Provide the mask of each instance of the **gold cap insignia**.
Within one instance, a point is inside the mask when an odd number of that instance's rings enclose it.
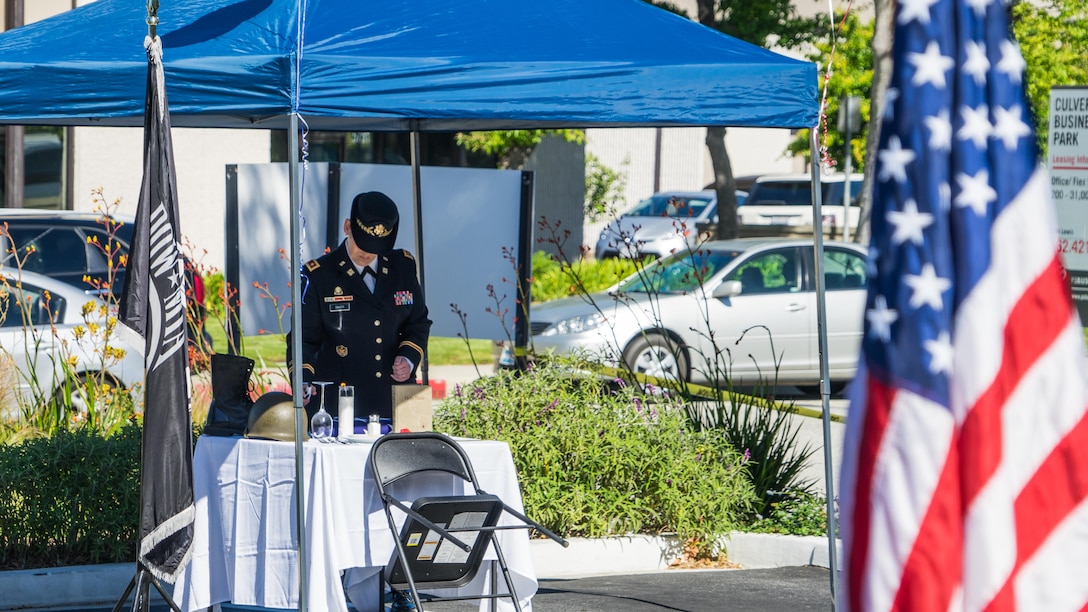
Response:
[[[386,227],[383,222],[372,225],[366,225],[356,219],[355,223],[362,231],[371,236],[379,238],[383,238],[388,236],[392,233],[392,229]]]
[[[338,345],[335,350],[338,355],[342,358],[347,356],[348,350],[346,346],[342,345]]]

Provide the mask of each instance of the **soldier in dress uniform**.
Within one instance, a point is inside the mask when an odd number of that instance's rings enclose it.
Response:
[[[384,418],[392,418],[392,385],[415,380],[415,371],[423,359],[431,325],[418,279],[415,259],[408,251],[394,248],[400,217],[395,203],[382,192],[366,192],[354,197],[349,218],[344,223],[345,238],[335,250],[305,264],[302,274],[302,357],[303,381],[312,393],[311,381],[324,381],[355,386],[355,417],[377,413]],[[338,414],[338,394],[331,384],[326,391],[325,409],[334,416]],[[293,371],[292,336],[290,332],[287,337],[287,361]],[[307,402],[307,410],[311,415],[317,411],[317,402]]]

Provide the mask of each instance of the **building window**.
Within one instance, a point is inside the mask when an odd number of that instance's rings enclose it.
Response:
[[[26,208],[53,209],[65,209],[65,163],[66,149],[65,144],[66,132],[63,127],[45,126],[26,126],[23,138],[23,195],[22,206]],[[0,128],[0,205],[6,206],[7,198],[7,130]]]
[[[306,133],[306,155],[309,162],[332,162],[407,165],[411,160],[410,134],[405,132],[311,132]],[[456,144],[455,133],[424,133],[420,135],[420,152],[422,165],[432,166],[496,168],[496,161],[493,157],[469,152]],[[272,133],[272,162],[287,162],[287,131],[279,130]]]

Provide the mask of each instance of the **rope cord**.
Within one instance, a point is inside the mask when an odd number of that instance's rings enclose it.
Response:
[[[300,197],[298,214],[299,218],[299,243],[298,247],[300,255],[299,260],[300,265],[306,261],[305,252],[305,247],[307,223],[303,210],[303,200],[305,196],[305,185],[308,166],[308,125],[299,112],[302,87],[301,78],[301,65],[304,51],[307,5],[306,0],[300,0],[297,21],[296,55],[294,77],[294,90],[292,102],[292,113],[298,116],[301,128],[300,141],[300,154],[301,166],[299,180]],[[303,285],[302,290],[304,295],[307,286]]]
[[[846,8],[842,17],[837,26],[832,30],[831,39],[831,48],[824,76],[819,113],[820,153],[820,163],[822,167],[832,169],[836,166],[835,161],[831,158],[828,148],[828,142],[827,99],[830,80],[833,73],[832,66],[836,54],[838,39],[844,28],[852,7],[853,0],[848,0]],[[828,0],[829,18],[829,23],[835,24],[833,0]]]

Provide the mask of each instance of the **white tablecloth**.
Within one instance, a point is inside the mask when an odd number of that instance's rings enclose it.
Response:
[[[299,596],[294,443],[206,436],[199,438],[193,460],[196,519],[191,563],[175,584],[173,598],[184,612],[192,612],[223,602],[272,608],[298,609]],[[303,446],[308,558],[308,610],[347,611],[346,591],[359,612],[378,609],[378,573],[395,552],[394,542],[367,461],[372,444],[326,444],[308,440]],[[514,466],[507,444],[493,441],[458,440],[469,456],[481,487],[519,511],[523,510]],[[524,609],[528,610],[537,586],[526,529],[496,531]],[[399,499],[468,493],[453,476],[437,474],[419,479],[409,488],[390,489]],[[485,562],[475,580],[459,590],[463,593],[482,593],[490,580],[489,563]],[[512,609],[508,600],[498,600],[502,609]],[[499,524],[518,524],[506,516]],[[506,589],[500,573],[498,579],[501,593]],[[490,548],[486,559],[495,558]]]

